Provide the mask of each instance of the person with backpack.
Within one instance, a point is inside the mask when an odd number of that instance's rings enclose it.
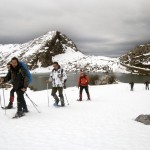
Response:
[[[78,80],[78,88],[80,88],[79,93],[79,101],[82,101],[82,94],[84,88],[87,95],[87,100],[91,100],[90,97],[88,85],[89,85],[89,79],[87,75],[81,70],[80,72],[80,76]]]
[[[13,108],[14,96],[15,90],[13,87],[10,92],[9,104],[4,108],[7,109],[12,109]],[[32,81],[32,77],[25,63],[21,61],[19,61],[19,65],[23,67],[25,69],[27,74],[29,78],[29,83],[33,82]],[[9,76],[9,71],[12,66],[10,61],[9,63],[8,61],[7,65],[8,73]],[[28,112],[28,110],[24,109],[24,112]],[[7,79],[7,74],[6,77]],[[10,82],[11,84],[11,81]]]
[[[64,106],[65,106],[64,98],[63,93],[63,88],[67,79],[67,76],[65,70],[61,68],[59,64],[57,63],[59,62],[53,62],[53,68],[50,74],[50,76],[49,80],[45,81],[48,82],[52,82],[52,90],[51,94],[53,97],[55,101],[54,106],[59,106],[58,104],[60,100],[62,108]],[[56,93],[57,93],[58,90],[59,95],[59,99],[58,97]]]
[[[7,75],[4,80],[4,82],[12,81],[11,82],[13,86],[13,90],[14,89],[17,95],[17,111],[15,115],[15,117],[20,117],[24,115],[24,112],[28,112],[28,109],[24,98],[24,94],[27,89],[27,88],[29,84],[29,80],[30,80],[27,74],[25,69],[24,68],[19,62],[18,58],[14,57],[11,60],[11,66],[9,71]]]

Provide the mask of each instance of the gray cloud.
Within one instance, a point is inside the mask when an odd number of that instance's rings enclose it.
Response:
[[[23,43],[33,39],[44,34],[49,31],[53,30],[57,30],[65,34],[71,39],[72,39],[80,50],[86,53],[109,56],[117,57],[121,54],[125,53],[138,44],[143,44],[141,43],[150,40],[150,21],[149,17],[150,11],[149,7],[150,5],[150,1],[148,0],[84,0],[60,0],[45,0],[41,1],[33,0],[15,0],[11,1],[7,0],[0,0],[1,3],[0,8],[0,44],[13,43]]]

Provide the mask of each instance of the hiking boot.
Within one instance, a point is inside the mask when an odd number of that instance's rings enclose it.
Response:
[[[78,101],[82,101],[82,99],[77,99]]]
[[[5,109],[12,109],[13,107],[13,105],[10,101],[8,105],[8,106],[5,107]]]
[[[58,102],[57,104],[56,102],[52,105],[57,106],[58,106]]]
[[[62,107],[65,106],[64,102],[61,102],[61,105]]]
[[[23,109],[23,113],[28,113],[29,112],[28,109]]]
[[[17,112],[14,117],[16,118],[24,116],[24,115],[23,111],[17,111]]]
[[[65,107],[64,98],[64,97],[61,97],[60,100],[62,108],[64,105]]]
[[[55,101],[54,105],[57,106],[59,102],[59,99],[56,94],[55,96],[53,96]]]

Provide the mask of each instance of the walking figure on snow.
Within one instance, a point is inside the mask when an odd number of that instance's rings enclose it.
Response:
[[[87,75],[81,70],[80,72],[80,76],[78,82],[78,88],[80,88],[79,95],[79,101],[82,101],[82,94],[84,88],[87,95],[87,99],[90,100],[90,96],[88,87],[89,81],[89,79]]]
[[[20,64],[18,58],[14,57],[11,60],[11,65],[10,70],[9,70],[7,75],[4,80],[4,82],[12,81],[11,82],[13,86],[13,90],[16,92],[17,96],[17,112],[15,116],[16,117],[20,117],[24,115],[24,112],[28,112],[27,106],[24,98],[24,94],[27,89],[27,88],[29,84],[29,78],[25,70]]]
[[[130,84],[131,90],[132,92],[134,87],[134,82],[132,81],[128,84]]]
[[[51,94],[53,97],[55,101],[54,106],[58,106],[59,101],[61,102],[61,106],[65,106],[64,98],[63,93],[63,88],[65,85],[66,79],[67,81],[67,76],[65,70],[61,68],[59,64],[57,63],[59,62],[53,62],[53,70],[51,71],[49,80],[46,82],[50,82],[51,80],[52,84],[52,90]],[[56,93],[57,93],[58,90],[59,95],[59,99],[58,97]]]
[[[14,96],[15,89],[13,87],[10,92],[9,104],[4,108],[7,109],[12,109],[13,108]],[[9,77],[8,76],[11,72],[11,70],[12,66],[10,61],[9,63],[7,63],[8,74],[7,74],[6,79],[8,77],[7,81],[8,79],[9,81]],[[10,73],[9,72],[10,70]],[[10,82],[11,84],[11,81]]]
[[[149,81],[145,81],[144,85],[145,83],[145,89],[148,90],[149,90]]]

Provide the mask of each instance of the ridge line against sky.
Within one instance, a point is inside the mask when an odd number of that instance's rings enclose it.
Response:
[[[150,10],[149,8],[150,4],[149,0],[85,0],[46,0],[40,1],[32,0],[11,0],[13,1],[5,0],[0,0],[1,5],[0,6],[1,13],[0,14],[0,44],[11,44],[24,43],[34,39],[44,34],[49,31],[59,31],[64,34],[68,37],[77,45],[78,49],[87,54],[92,54],[112,57],[116,57],[121,55],[129,51],[133,48],[139,44],[150,42],[150,16],[149,18]]]

